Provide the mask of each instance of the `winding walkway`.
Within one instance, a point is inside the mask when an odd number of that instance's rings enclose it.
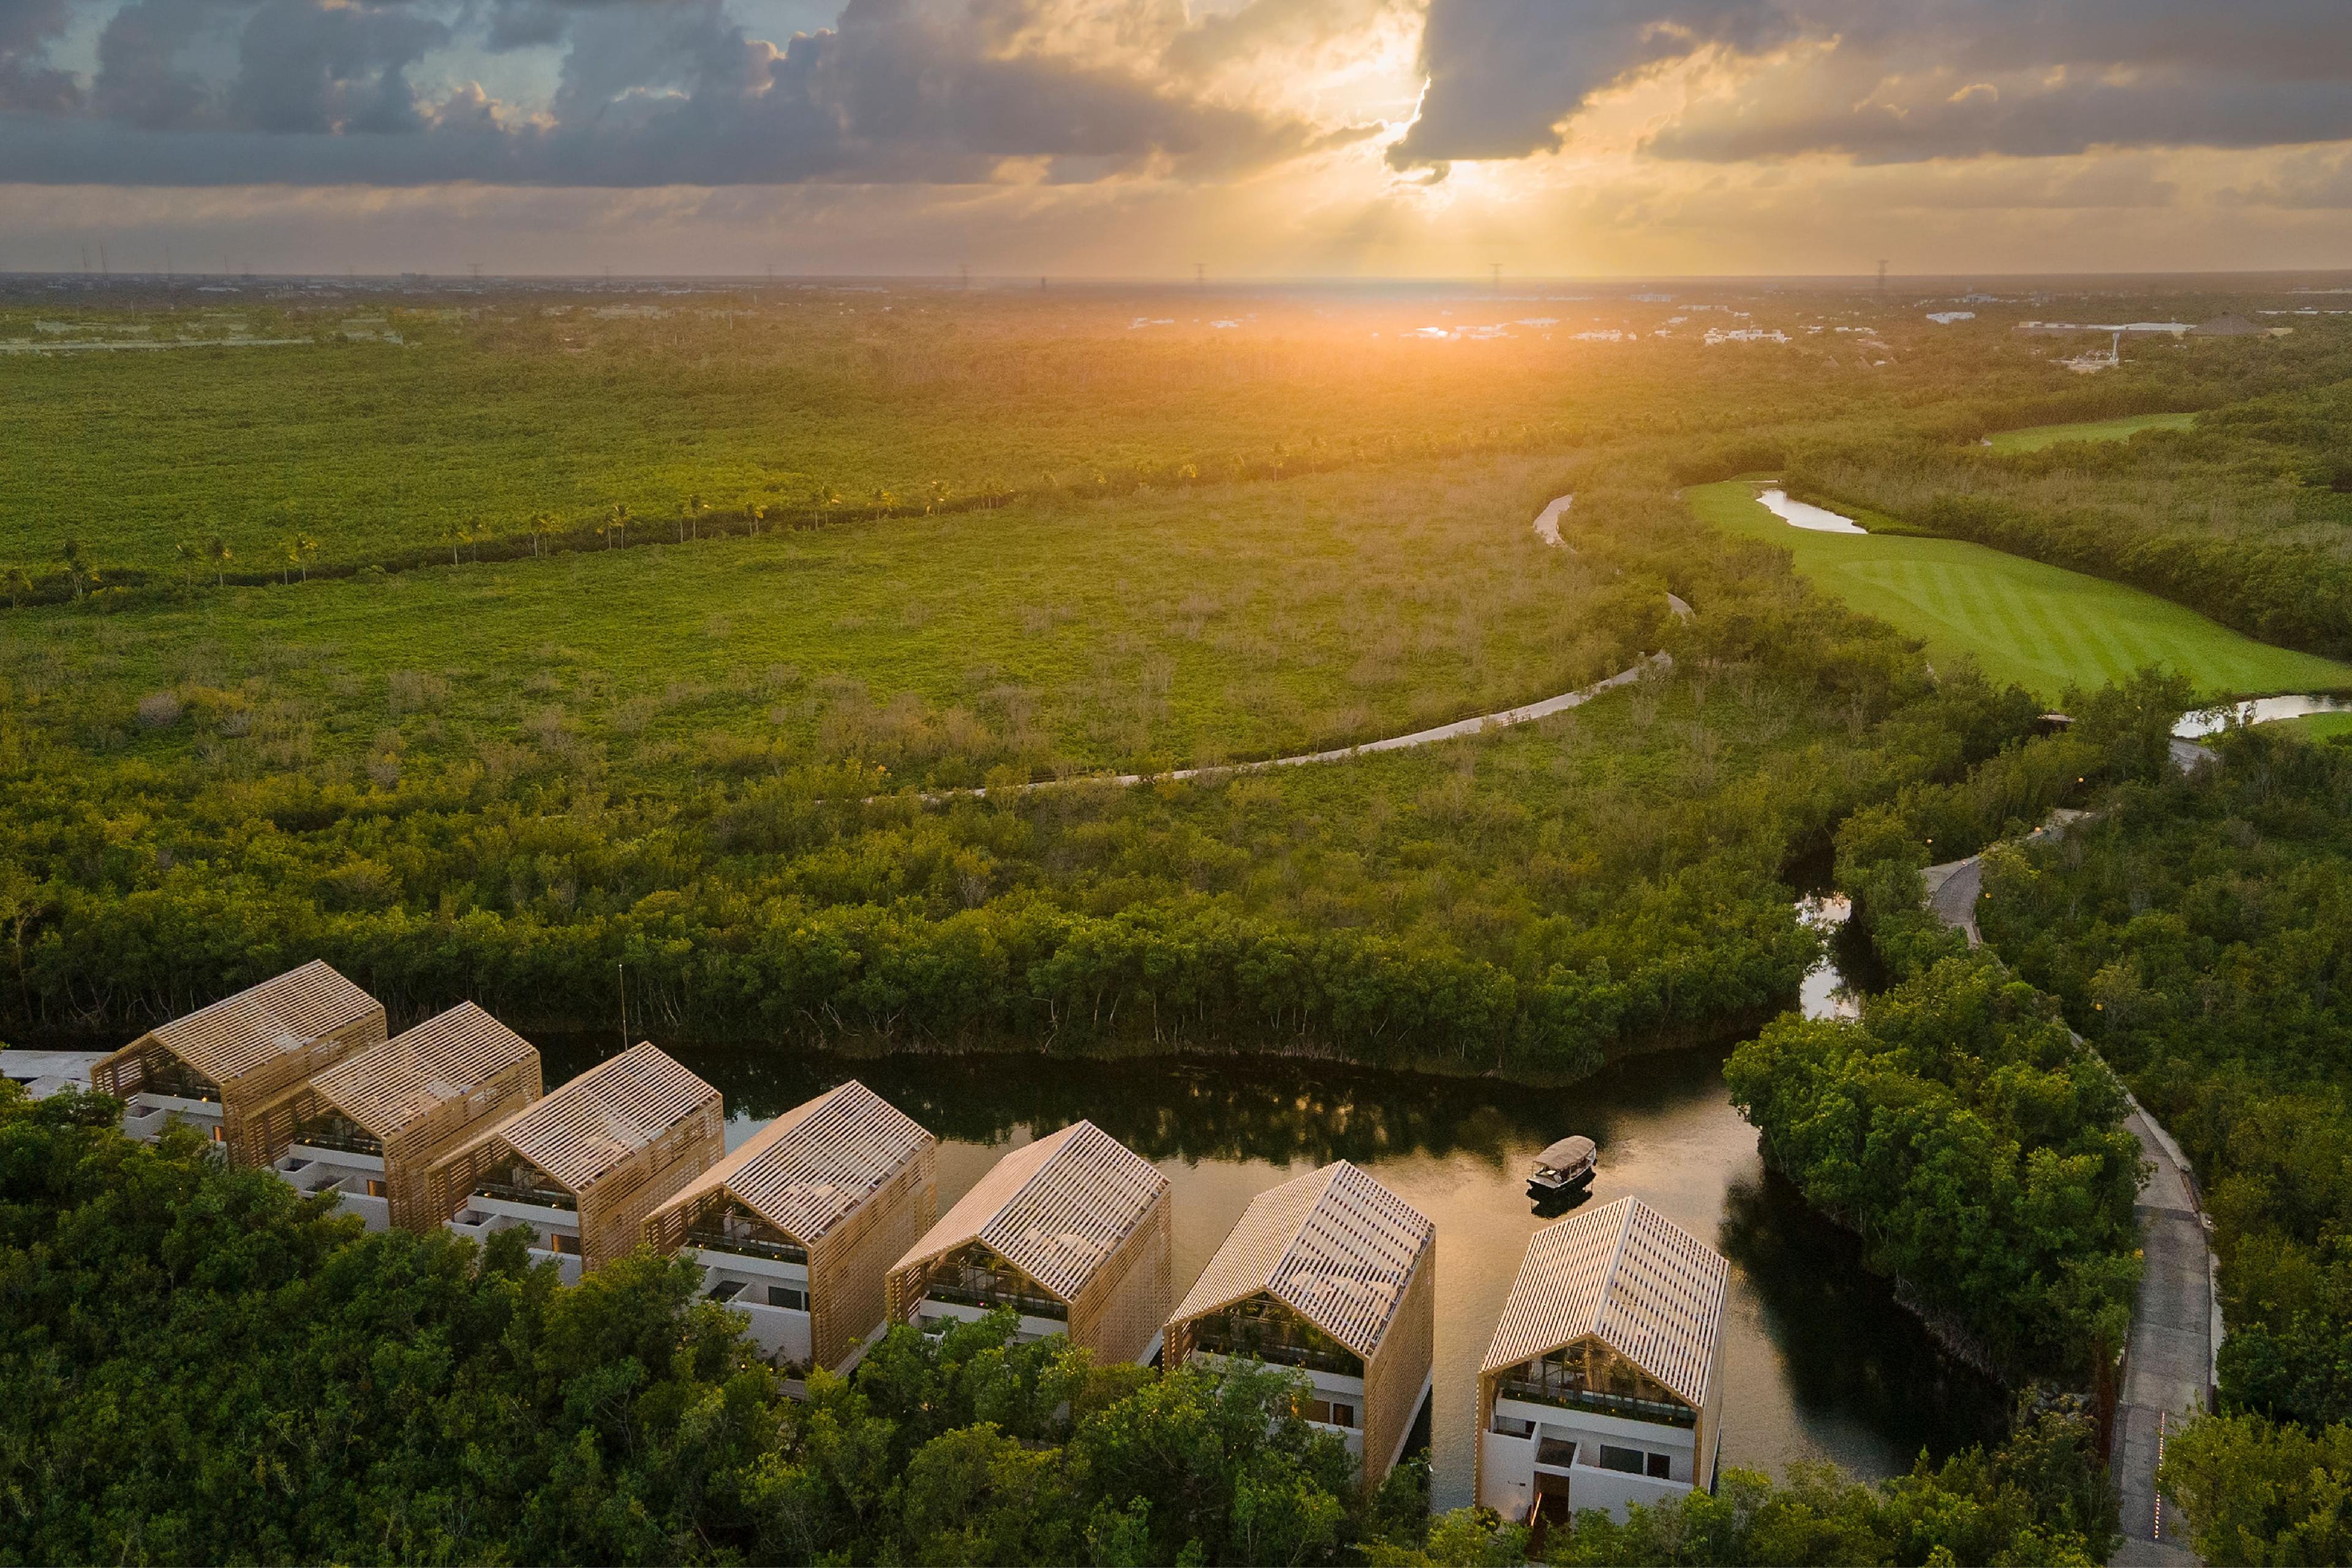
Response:
[[[2174,1139],[2126,1091],[2130,1110],[2126,1123],[2140,1145],[2145,1173],[2134,1208],[2144,1263],[2111,1438],[2109,1462],[2118,1492],[2124,1543],[2109,1562],[2130,1568],[2197,1563],[2155,1484],[2166,1436],[2191,1414],[2210,1409],[2221,1325],[2213,1258],[2193,1173]],[[1965,932],[1971,947],[1982,945],[1974,910],[1983,889],[1979,857],[1927,868],[1923,876],[1930,908],[1945,923]],[[2057,837],[2092,814],[2061,810],[2027,837],[2029,842]],[[2175,759],[2185,766],[2202,765],[2202,759]]]
[[[1662,651],[1641,658],[1629,668],[1587,687],[1521,706],[1351,746],[1245,763],[1178,769],[1153,774],[1087,775],[1069,780],[1033,781],[997,793],[1023,794],[1087,783],[1130,787],[1148,782],[1217,778],[1278,768],[1339,762],[1369,754],[1422,747],[1538,721],[1576,708],[1613,689],[1633,683],[1653,671],[1664,674],[1674,668],[1673,657]],[[1559,520],[1572,504],[1573,495],[1554,499],[1535,520],[1534,530],[1548,545],[1566,549],[1559,531]],[[984,798],[992,792],[979,787],[926,793],[919,797],[928,804],[960,798]],[[1668,609],[1678,620],[1689,620],[1695,613],[1688,604],[1669,592]]]

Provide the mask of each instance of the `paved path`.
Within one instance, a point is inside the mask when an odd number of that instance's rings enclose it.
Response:
[[[2193,1174],[2173,1138],[2133,1098],[2126,1125],[2139,1142],[2146,1173],[2134,1208],[2144,1262],[2108,1458],[2118,1493],[2124,1543],[2110,1563],[2129,1567],[2197,1563],[2157,1490],[2155,1478],[2165,1438],[2193,1413],[2210,1409],[2221,1326],[2210,1249]],[[1975,858],[1929,868],[1922,874],[1930,909],[1948,924],[1967,933],[1971,948],[1982,944],[1974,912],[1982,890],[1981,861]],[[2028,842],[2058,836],[2091,815],[2063,810],[2028,837]]]
[[[1038,781],[1013,786],[1012,794],[1062,787],[1066,782],[1132,786],[1151,780],[1186,780],[1219,777],[1277,768],[1343,761],[1368,754],[1421,747],[1537,721],[1578,707],[1612,689],[1635,682],[1647,673],[1671,671],[1674,662],[1670,655],[1661,652],[1645,656],[1626,669],[1587,687],[1522,706],[1352,746],[1241,763],[1179,769],[1158,774],[1092,775],[1071,781]],[[1534,529],[1546,543],[1564,548],[1559,533],[1559,520],[1572,504],[1573,495],[1554,499],[1535,520]],[[919,797],[929,804],[957,798],[983,798],[991,793],[985,787],[928,793]],[[1689,620],[1695,613],[1688,604],[1669,592],[1668,609],[1679,620]]]
[[[2109,1458],[2119,1493],[2124,1544],[2110,1562],[2128,1565],[2189,1564],[2198,1561],[2156,1489],[2155,1475],[2167,1429],[2177,1430],[2190,1413],[2208,1409],[2219,1317],[2212,1289],[2212,1263],[2192,1177],[2173,1140],[2134,1101],[2128,1122],[2150,1167],[2135,1207],[2146,1266],[2136,1308]]]

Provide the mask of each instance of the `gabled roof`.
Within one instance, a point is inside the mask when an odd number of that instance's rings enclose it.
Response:
[[[860,1082],[853,1079],[781,1115],[663,1206],[665,1211],[696,1205],[720,1189],[803,1247],[813,1245],[938,1140]]]
[[[329,1069],[312,1080],[312,1088],[375,1137],[387,1140],[441,1105],[464,1097],[520,1061],[538,1062],[535,1048],[471,1002],[466,1002]]]
[[[313,961],[154,1029],[149,1037],[215,1083],[226,1084],[281,1057],[306,1049],[320,1038],[381,1010],[379,1003],[321,960]]]
[[[642,1043],[583,1073],[490,1130],[474,1143],[499,1138],[546,1175],[578,1194],[699,1107],[718,1098],[718,1091],[647,1041]]]
[[[1251,1204],[1173,1316],[1186,1320],[1265,1291],[1359,1355],[1368,1359],[1375,1353],[1416,1271],[1434,1243],[1434,1226],[1426,1218],[1351,1163],[1340,1161],[1261,1194]]]
[[[1091,1122],[1085,1120],[1005,1155],[895,1267],[903,1268],[976,1240],[982,1244],[1066,1302],[1076,1300],[1095,1270],[1134,1232],[1169,1185],[1166,1176]]]
[[[1725,1300],[1727,1268],[1725,1258],[1635,1198],[1627,1198],[1547,1227],[1533,1236],[1483,1364],[1486,1373],[1506,1369],[1591,1335],[1599,1337],[1696,1409],[1705,1404]]]

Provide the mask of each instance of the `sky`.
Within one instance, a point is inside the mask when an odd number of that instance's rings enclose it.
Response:
[[[1483,277],[1865,275],[1883,258],[1897,275],[2352,268],[2352,0],[0,0],[0,270],[74,269],[212,271],[951,275],[1146,278]]]

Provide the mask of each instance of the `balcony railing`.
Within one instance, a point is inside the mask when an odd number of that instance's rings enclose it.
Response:
[[[1194,1342],[1195,1351],[1237,1359],[1322,1371],[1339,1375],[1361,1378],[1365,1371],[1362,1361],[1349,1352],[1325,1351],[1276,1342],[1243,1343],[1218,1333],[1202,1333]]]
[[[1006,1290],[998,1287],[979,1287],[945,1279],[934,1279],[927,1283],[925,1295],[940,1301],[971,1306],[987,1310],[1008,1305],[1025,1316],[1066,1321],[1069,1314],[1069,1305],[1054,1299]]]
[[[568,1191],[556,1188],[521,1185],[493,1181],[479,1181],[473,1187],[473,1195],[537,1206],[571,1211],[577,1211],[577,1197]]]
[[[1500,1397],[1676,1426],[1695,1426],[1697,1414],[1685,1405],[1586,1390],[1574,1390],[1509,1379],[1501,1384],[1496,1392]]]
[[[719,1231],[691,1229],[687,1234],[688,1244],[697,1247],[803,1265],[809,1260],[806,1249],[797,1245],[730,1236]]]
[[[299,1131],[293,1142],[305,1146],[382,1158],[384,1148],[380,1139],[360,1131],[344,1131],[323,1128],[309,1128]]]

